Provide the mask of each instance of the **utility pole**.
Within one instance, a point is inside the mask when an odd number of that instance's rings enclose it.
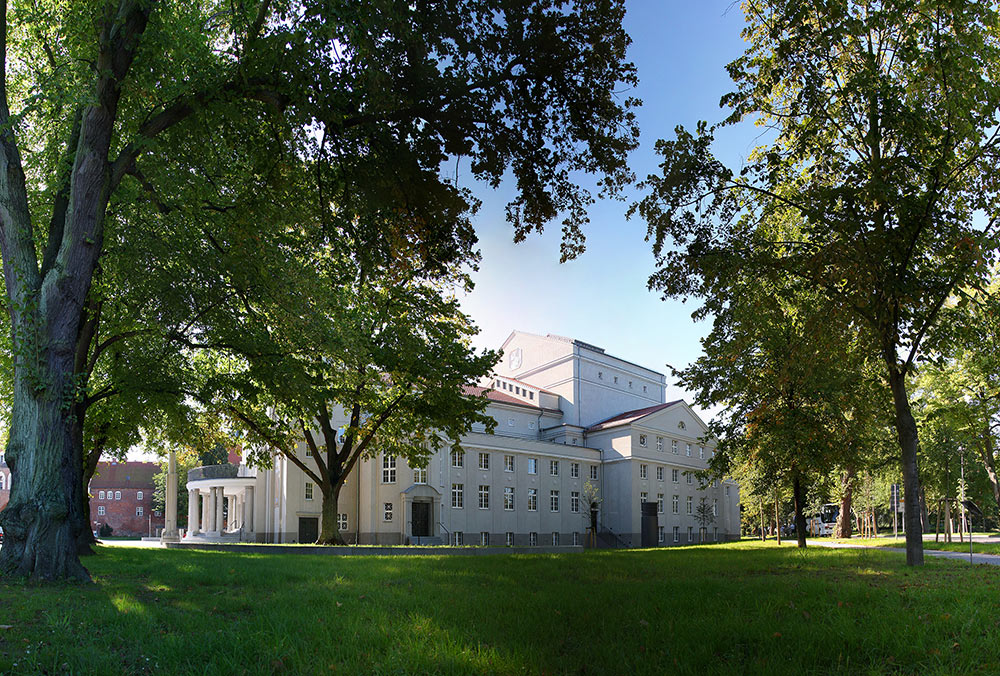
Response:
[[[961,515],[962,523],[965,524],[965,489],[964,466],[964,447],[960,445],[961,480],[961,496],[962,510]],[[967,529],[969,533],[970,557],[970,565],[973,561],[973,545],[971,529]]]

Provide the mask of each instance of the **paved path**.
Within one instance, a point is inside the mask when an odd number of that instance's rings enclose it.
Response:
[[[873,549],[903,554],[907,553],[905,548],[876,546],[847,543],[839,543],[812,539],[807,541],[807,545],[831,548]],[[961,552],[925,549],[923,555],[969,562],[970,557],[968,552]],[[1000,555],[982,554],[974,553],[972,557],[972,563],[1000,566]]]
[[[98,539],[99,543],[106,546],[140,548],[162,548],[163,546],[159,540],[152,541],[142,540],[111,540]]]

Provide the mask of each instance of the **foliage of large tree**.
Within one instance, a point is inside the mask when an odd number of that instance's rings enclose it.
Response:
[[[104,0],[90,3],[0,2],[0,241],[13,344],[13,399],[7,459],[16,478],[10,504],[0,519],[5,531],[0,573],[50,578],[88,576],[76,557],[75,541],[81,522],[84,414],[76,408],[90,388],[76,356],[90,353],[86,325],[95,308],[89,294],[107,241],[132,242],[134,224],[109,217],[109,210],[133,200],[139,186],[160,204],[195,184],[225,196],[238,192],[239,185],[220,185],[196,163],[174,166],[175,151],[191,146],[191,137],[210,138],[202,153],[224,153],[261,140],[263,134],[235,135],[236,120],[268,132],[276,155],[327,152],[342,160],[346,174],[359,159],[373,171],[373,160],[416,202],[423,200],[425,182],[446,182],[439,170],[446,157],[464,156],[473,175],[496,184],[510,170],[518,191],[508,210],[518,238],[565,212],[565,255],[579,251],[590,194],[575,185],[569,172],[579,169],[599,176],[602,190],[614,194],[631,178],[623,160],[638,138],[628,100],[616,99],[616,89],[635,82],[634,68],[623,60],[629,40],[622,29],[623,3],[600,0],[505,2],[498,0],[462,0],[451,3],[263,1],[237,4]],[[472,233],[449,230],[457,222],[428,219],[412,232],[416,245],[436,250]],[[468,204],[473,197],[452,186]]]
[[[676,140],[658,142],[663,172],[646,180],[649,194],[636,208],[647,221],[661,267],[651,283],[668,295],[707,295],[716,266],[737,259],[750,271],[775,271],[808,281],[868,333],[892,393],[904,483],[908,564],[923,563],[919,504],[918,437],[906,385],[926,335],[938,322],[940,309],[957,285],[978,286],[986,274],[986,263],[996,249],[998,130],[998,12],[992,3],[916,0],[880,2],[789,0],[745,0],[747,52],[727,67],[737,89],[721,100],[732,111],[724,124],[752,120],[765,127],[764,142],[736,172],[712,156],[713,130],[702,124],[694,135],[678,127]],[[774,239],[757,224],[788,218],[800,219],[804,225],[795,239]]]

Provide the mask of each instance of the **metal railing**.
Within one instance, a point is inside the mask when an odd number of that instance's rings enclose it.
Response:
[[[239,465],[226,463],[228,464],[213,465],[198,467],[192,469],[188,471],[188,481],[197,481],[209,479],[254,478],[257,474],[255,469],[241,464]]]

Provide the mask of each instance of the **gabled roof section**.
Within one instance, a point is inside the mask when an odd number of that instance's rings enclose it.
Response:
[[[135,488],[140,489],[153,487],[154,483],[153,478],[160,470],[160,464],[151,462],[128,461],[123,463],[113,462],[99,462],[94,477],[91,481],[90,488]]]
[[[625,412],[617,415],[595,424],[588,428],[586,432],[594,432],[614,427],[630,424],[638,420],[678,404],[683,403],[683,399]]]
[[[491,401],[505,404],[518,406],[540,411],[549,411],[557,413],[562,413],[556,409],[551,409],[539,406],[522,400],[495,389],[477,386],[467,386],[463,386],[463,394],[467,396],[480,397],[484,396]]]

